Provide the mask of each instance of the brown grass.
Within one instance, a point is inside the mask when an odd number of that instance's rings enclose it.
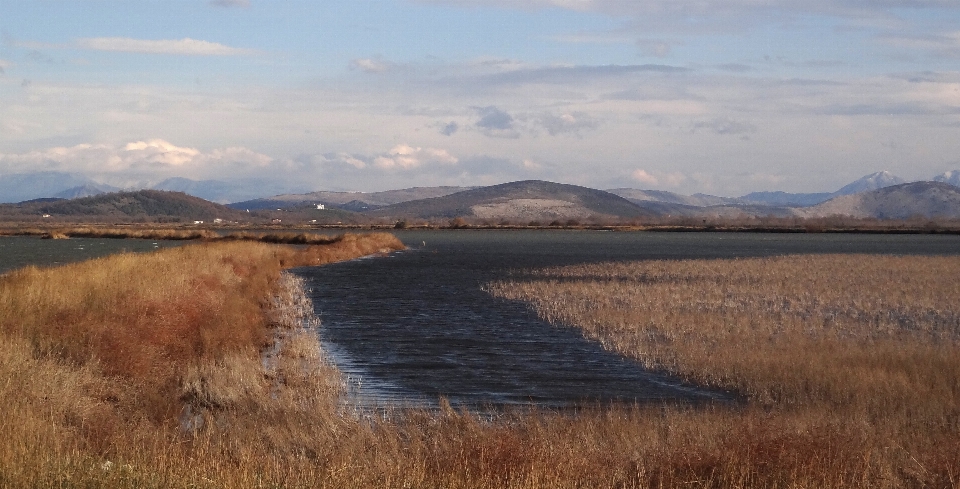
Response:
[[[913,422],[901,419],[902,411],[868,402],[855,409],[826,412],[820,399],[795,405],[776,399],[733,408],[629,407],[586,408],[575,414],[522,409],[492,417],[444,409],[438,412],[412,411],[376,415],[342,404],[340,374],[325,362],[309,323],[311,307],[298,280],[281,272],[283,267],[326,262],[398,247],[396,239],[382,235],[347,236],[331,245],[297,248],[250,242],[206,243],[142,255],[122,255],[51,269],[25,269],[0,277],[0,432],[0,487],[617,487],[950,487],[960,481],[960,448],[956,415],[949,422],[950,407],[915,399],[906,402],[925,407]],[[598,288],[617,284],[624,302],[610,301],[617,310],[633,306],[631,289],[661,282],[697,287],[698,280],[720,280],[723,270],[711,272],[711,263],[691,264],[686,273],[669,268],[682,262],[656,265],[677,273],[658,276],[590,273],[557,278],[567,270],[549,270],[539,280],[552,282],[536,292],[548,296],[556,286],[578,281]],[[885,339],[952,347],[949,328],[940,324]],[[958,293],[931,289],[915,307],[941,307]],[[589,287],[565,295],[570,304],[582,304]],[[931,377],[920,390],[940,392],[941,377]],[[726,313],[705,303],[700,321]],[[899,268],[886,280],[923,287],[900,276]],[[836,341],[870,342],[874,339],[836,335]],[[888,387],[895,393],[913,377],[907,376]],[[525,285],[499,284],[501,294]],[[818,302],[805,311],[831,310]],[[744,304],[767,304],[752,298]]]
[[[527,279],[488,285],[491,294],[527,302],[542,317],[558,325],[576,327],[611,350],[701,384],[732,390],[745,396],[752,407],[731,421],[735,430],[749,433],[758,430],[756,443],[769,444],[788,459],[773,464],[778,469],[791,471],[795,479],[825,483],[831,471],[864,472],[848,481],[862,485],[960,484],[960,380],[960,257],[798,256],[766,259],[663,261],[573,266],[533,272]],[[740,470],[759,469],[751,456]],[[824,467],[818,460],[838,464],[837,468]],[[712,456],[724,458],[723,451],[712,451]]]

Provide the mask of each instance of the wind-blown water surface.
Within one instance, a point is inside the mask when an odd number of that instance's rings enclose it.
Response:
[[[483,284],[525,269],[599,261],[763,256],[798,253],[960,254],[960,236],[750,234],[724,233],[624,233],[591,231],[466,231],[402,232],[398,234],[412,249],[383,258],[365,259],[296,271],[308,279],[316,309],[322,320],[321,339],[337,365],[349,376],[362,404],[434,404],[441,395],[455,405],[475,406],[530,403],[544,406],[565,407],[584,402],[626,401],[630,402],[699,401],[731,398],[726,394],[700,389],[643,369],[639,364],[622,358],[583,338],[578,331],[554,327],[539,319],[523,305],[491,297],[482,290]]]

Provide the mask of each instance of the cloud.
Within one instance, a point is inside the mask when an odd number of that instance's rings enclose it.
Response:
[[[0,75],[5,74],[6,71],[12,64],[8,61],[1,59],[0,60]]]
[[[627,44],[633,41],[632,38],[621,33],[603,33],[579,32],[572,34],[566,34],[555,36],[548,38],[557,42],[577,44]]]
[[[933,33],[929,33],[921,35],[909,35],[894,33],[886,33],[878,36],[879,41],[896,48],[926,51],[941,57],[960,58],[960,31],[951,31],[953,32]]]
[[[636,43],[640,49],[641,53],[645,56],[663,58],[669,55],[672,47],[669,43],[660,40],[644,39],[640,39]]]
[[[680,172],[648,172],[643,169],[636,169],[629,174],[632,179],[642,184],[656,186],[678,187],[688,180],[687,176]]]
[[[695,122],[692,126],[694,130],[704,129],[708,129],[719,135],[743,135],[755,132],[757,130],[756,126],[750,123],[738,121],[724,117],[720,117],[706,121]]]
[[[388,71],[394,67],[393,63],[377,58],[378,59],[370,58],[361,58],[352,60],[351,67],[369,73],[382,73]]]
[[[250,6],[250,0],[211,0],[207,3],[212,6],[226,8],[239,7],[246,8]]]
[[[477,108],[477,112],[482,117],[476,123],[477,127],[490,130],[508,130],[513,129],[513,124],[514,120],[512,116],[494,106]]]
[[[459,127],[456,121],[451,121],[445,124],[441,124],[440,134],[447,136],[451,136],[458,131]]]
[[[124,149],[132,159],[140,160],[146,163],[153,163],[177,166],[181,166],[191,161],[199,155],[200,151],[192,148],[178,147],[170,143],[160,139],[152,139],[154,140],[132,142],[125,145]]]
[[[515,120],[510,114],[494,106],[489,106],[485,107],[474,107],[480,118],[474,125],[486,136],[491,137],[515,139],[521,136],[514,126]]]
[[[894,9],[924,9],[931,8],[954,9],[959,8],[954,0],[752,0],[718,0],[707,2],[699,0],[470,0],[419,0],[423,3],[446,4],[468,7],[479,6],[496,6],[504,8],[536,9],[557,8],[578,11],[592,11],[614,16],[650,19],[653,25],[657,19],[671,18],[689,23],[691,19],[702,19],[730,23],[735,22],[735,18],[753,13],[764,13],[777,12],[807,15],[816,14],[853,18],[876,17],[885,17]],[[700,22],[697,27],[704,27]]]
[[[566,84],[581,83],[590,79],[616,77],[621,77],[641,73],[683,73],[691,71],[687,68],[656,64],[645,64],[641,65],[612,65],[590,66],[586,65],[572,66],[556,66],[525,68],[521,68],[494,74],[485,75],[482,80],[487,84],[515,84],[538,83]]]
[[[720,70],[735,73],[744,73],[752,70],[753,68],[749,65],[737,63],[728,63],[724,64],[719,64],[714,67]]]
[[[564,133],[573,133],[579,135],[581,130],[586,129],[595,129],[599,124],[597,120],[592,118],[585,113],[581,112],[568,112],[557,116],[550,114],[546,114],[540,117],[539,122],[542,127],[547,130],[552,137]]]
[[[4,173],[22,173],[40,171],[63,171],[81,173],[114,182],[145,181],[155,181],[172,176],[180,176],[192,178],[238,177],[269,173],[271,167],[278,169],[283,166],[283,162],[242,147],[223,148],[205,152],[195,148],[178,146],[161,139],[151,139],[130,142],[120,146],[105,144],[82,144],[66,147],[56,147],[19,154],[0,154],[0,166]]]
[[[960,114],[960,106],[937,103],[904,102],[900,103],[884,101],[871,104],[837,104],[825,106],[820,109],[819,113],[825,115],[866,116],[919,116],[942,115],[955,115]]]
[[[113,37],[102,37],[98,38],[84,38],[76,40],[76,46],[82,49],[101,51],[155,54],[185,55],[198,56],[239,56],[257,54],[256,50],[236,48],[213,42],[185,38],[177,40],[149,40]]]
[[[658,179],[649,173],[642,169],[637,169],[631,173],[631,177],[638,182],[643,184],[652,185],[656,185],[660,182]]]
[[[386,170],[411,170],[425,165],[436,164],[456,164],[459,160],[444,149],[413,147],[407,144],[400,144],[393,148],[386,154],[377,157],[372,161],[375,167]]]

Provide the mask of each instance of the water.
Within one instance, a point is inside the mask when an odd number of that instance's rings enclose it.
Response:
[[[561,408],[585,402],[692,402],[730,398],[726,394],[699,389],[647,371],[583,338],[578,331],[554,327],[540,320],[522,304],[493,298],[481,290],[483,283],[508,277],[511,271],[559,265],[616,260],[720,258],[809,253],[960,254],[960,236],[755,234],[735,233],[633,233],[578,231],[405,231],[396,233],[411,249],[391,256],[296,270],[311,284],[313,301],[322,322],[320,334],[326,350],[350,380],[360,403],[368,405],[435,405],[441,395],[454,405],[468,406],[531,404]]]
[[[42,239],[35,237],[12,236],[14,237],[0,237],[0,274],[29,265],[44,266],[53,266],[96,258],[123,252],[144,252],[174,246],[179,246],[185,243],[181,241],[165,241],[130,239],[76,238],[62,240]]]

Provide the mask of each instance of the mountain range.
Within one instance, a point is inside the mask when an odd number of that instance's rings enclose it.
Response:
[[[239,211],[180,192],[149,190],[130,192],[114,192],[72,199],[52,198],[35,199],[15,204],[0,204],[0,221],[14,221],[90,223],[166,222],[170,223],[213,222],[217,220],[230,221],[263,221],[270,218]]]
[[[420,187],[371,193],[351,192],[314,192],[299,194],[280,194],[273,197],[241,201],[211,212],[199,212],[196,207],[181,213],[169,201],[163,207],[184,219],[189,215],[201,220],[213,215],[230,216],[235,213],[259,212],[265,218],[297,222],[348,223],[358,224],[412,219],[432,222],[461,218],[490,223],[509,222],[520,224],[574,221],[594,222],[631,221],[665,218],[819,217],[842,215],[863,218],[897,219],[913,217],[960,218],[960,170],[937,175],[933,181],[908,183],[888,172],[879,172],[866,176],[831,193],[795,194],[780,192],[758,192],[735,198],[697,194],[688,196],[665,191],[622,188],[605,191],[579,186],[532,180],[482,187]],[[11,175],[0,178],[0,192],[33,198],[16,205],[4,205],[6,214],[98,215],[104,218],[137,215],[153,218],[162,215],[149,210],[152,206],[142,203],[160,195],[186,195],[192,192],[234,192],[235,188],[223,182],[169,179],[157,185],[176,192],[123,192],[76,175],[50,172],[41,174]],[[117,203],[115,195],[135,196],[141,204]],[[31,183],[42,182],[34,187],[49,193],[38,198],[28,192]],[[65,185],[75,186],[60,190]]]
[[[71,199],[121,191],[132,191],[144,189],[182,192],[206,200],[223,204],[290,192],[290,188],[253,179],[240,180],[229,182],[214,180],[194,180],[178,177],[169,178],[158,183],[137,188],[121,188],[101,183],[80,174],[57,172],[35,172],[33,173],[10,174],[0,176],[0,203],[14,203],[41,198],[60,198]],[[306,186],[296,190],[308,191]]]

